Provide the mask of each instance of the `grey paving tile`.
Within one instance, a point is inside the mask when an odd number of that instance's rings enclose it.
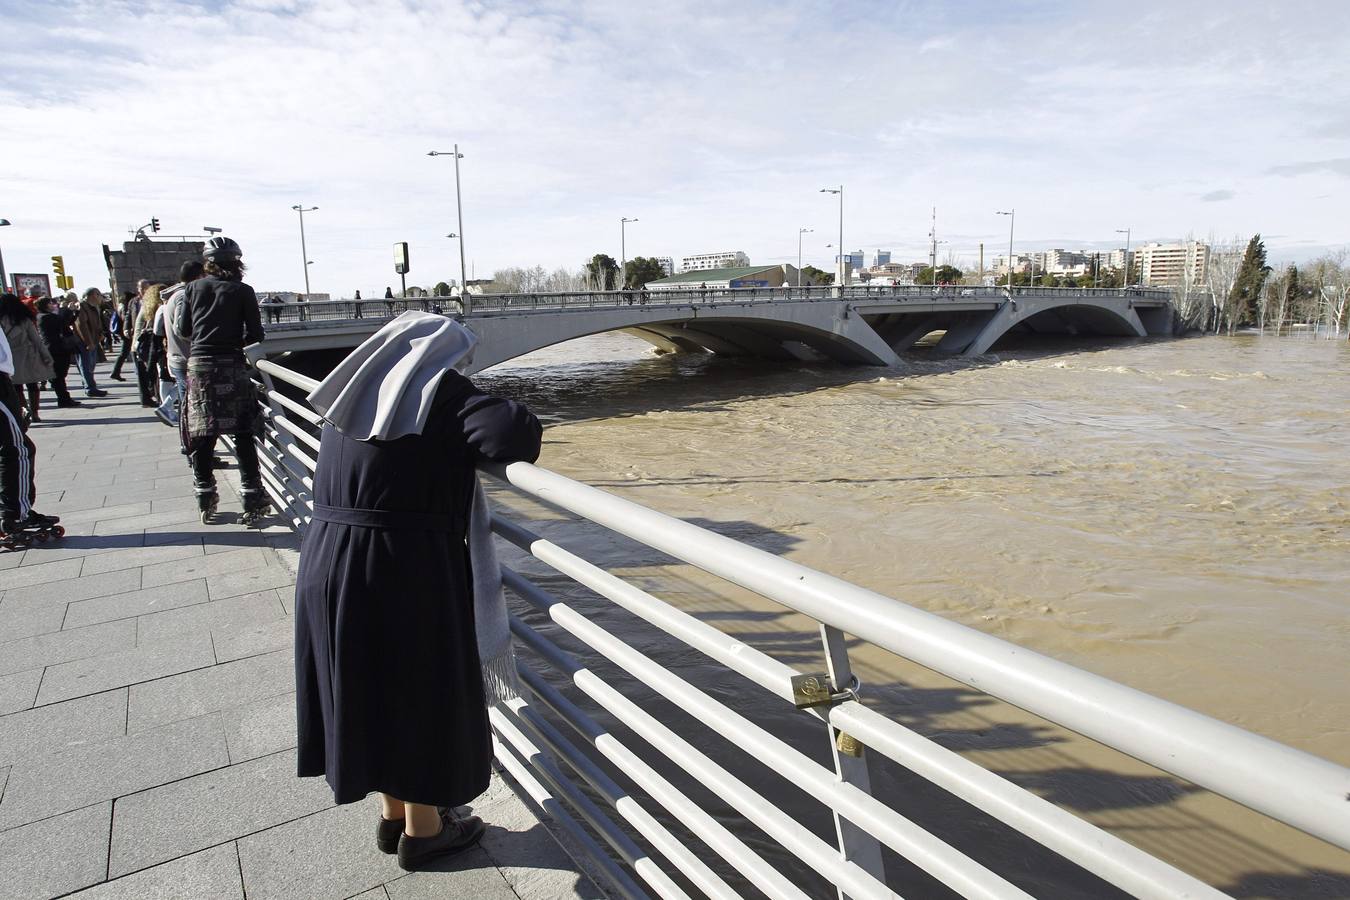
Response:
[[[516,895],[524,900],[550,900],[562,897],[577,897],[589,900],[602,900],[605,896],[588,877],[578,873],[574,862],[527,805],[523,803],[505,779],[494,775],[488,791],[473,803],[473,813],[483,818],[488,828],[481,845]]]
[[[294,622],[288,617],[265,623],[213,630],[212,634],[217,660],[222,663],[293,647],[294,641]]]
[[[198,775],[116,800],[108,874],[113,877],[153,865],[238,837],[288,822],[332,805],[332,794],[323,779],[296,777],[296,751],[287,751]]]
[[[125,504],[117,506],[107,506],[77,511],[68,515],[62,515],[62,525],[85,522],[96,522],[126,516],[135,516],[146,515],[153,511],[151,501],[141,501],[135,503]]]
[[[41,565],[22,566],[18,568],[0,572],[0,588],[5,590],[35,584],[43,584],[77,578],[82,564],[80,560],[64,560]]]
[[[217,658],[221,661],[227,659],[220,655],[220,633],[228,630],[266,624],[283,618],[287,615],[273,590],[259,592],[141,616],[138,620],[138,640],[142,642],[160,640],[170,635],[196,631],[211,631],[217,634]],[[239,654],[228,658],[236,658],[245,654]]]
[[[292,692],[266,698],[252,703],[223,710],[221,714],[230,761],[234,764],[297,746],[296,693]]]
[[[27,709],[33,705],[43,671],[40,667],[28,670],[0,677],[0,716],[14,712]]]
[[[174,721],[247,704],[295,690],[293,656],[290,651],[279,651],[132,686],[127,729],[133,733]]]
[[[141,587],[139,569],[132,569],[101,574],[89,577],[49,583],[40,583],[6,590],[4,598],[0,603],[0,613],[6,607],[14,604],[47,603],[64,604],[81,600],[136,590]],[[73,559],[66,562],[82,565],[83,559]]]
[[[294,616],[294,610],[295,592],[294,585],[289,586],[276,589],[280,600],[284,608],[288,615]]]
[[[235,845],[232,841],[98,885],[68,896],[82,900],[190,900],[243,900],[244,896]]]
[[[54,897],[101,881],[105,875],[111,803],[103,802],[91,806],[0,833],[0,885],[6,900],[23,900]]]
[[[30,756],[14,764],[0,809],[0,828],[9,828],[45,817],[118,797],[225,766],[228,762],[220,717],[212,715],[173,724],[146,732],[118,737],[94,744],[72,747],[39,756]]]
[[[276,564],[257,569],[211,576],[206,579],[209,595],[213,600],[255,592],[269,588],[283,588],[294,584],[296,578],[283,566]]]
[[[14,641],[59,630],[64,619],[65,605],[46,602],[34,602],[12,601],[7,605],[0,601],[0,641]]]
[[[216,662],[209,634],[181,636],[102,656],[72,661],[48,668],[39,691],[37,704],[51,703],[122,686],[131,685],[212,665]]]
[[[0,800],[2,800],[7,782],[9,773],[12,767],[8,766],[0,766]]]
[[[208,599],[205,580],[197,579],[119,594],[75,602],[68,605],[63,628],[75,628],[112,620],[133,617],[205,603]]]
[[[437,900],[449,896],[468,896],[485,900],[520,900],[483,848],[476,848],[437,864],[433,870],[415,872],[385,884],[385,888],[391,900]]]
[[[133,648],[136,642],[136,622],[128,620],[92,626],[88,628],[40,634],[0,644],[0,674],[7,674],[32,668],[56,665],[69,661],[118,652]],[[5,607],[0,604],[0,623],[4,620]],[[64,614],[64,606],[58,608]],[[0,632],[5,630],[0,624]]]
[[[388,900],[388,895],[383,884],[368,891],[362,892],[349,900]]]
[[[198,543],[187,545],[176,545],[126,548],[113,553],[104,553],[86,558],[84,566],[81,571],[83,577],[119,570],[165,563],[202,555],[202,549]]]
[[[240,839],[238,845],[245,890],[250,900],[290,899],[296,897],[343,898],[362,893],[403,874],[393,857],[379,852],[372,838],[372,824],[379,813],[379,802],[373,797],[361,802],[329,809]]]
[[[178,561],[146,566],[142,575],[143,586],[148,587],[192,579],[226,574],[276,565],[273,552],[263,547],[249,547],[184,561]]]
[[[25,551],[6,551],[0,553],[0,570],[6,570],[16,568],[22,564],[25,555]]]
[[[93,532],[97,535],[112,535],[144,532],[147,528],[198,521],[198,514],[192,509],[172,509],[166,512],[152,513],[138,516],[114,518],[99,521]]]
[[[98,743],[125,733],[128,689],[124,688],[11,714],[0,718],[0,765],[10,764],[30,756]]]
[[[151,512],[163,512],[173,509],[197,509],[195,498],[190,493],[183,496],[168,496],[151,501]]]

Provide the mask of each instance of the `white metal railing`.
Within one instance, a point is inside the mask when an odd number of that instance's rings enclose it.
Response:
[[[884,846],[965,897],[1028,897],[1011,882],[936,838],[871,793],[864,751],[882,755],[1123,891],[1142,898],[1223,897],[1216,889],[881,714],[858,700],[844,640],[847,634],[951,677],[1343,848],[1350,849],[1350,770],[532,465],[517,463],[486,470],[509,487],[763,596],[818,622],[827,672],[800,672],[502,516],[493,517],[495,533],[541,563],[764,690],[769,698],[817,719],[832,751],[833,767],[824,766],[610,632],[517,571],[503,566],[504,583],[517,598],[588,648],[588,658],[577,658],[518,615],[510,619],[518,650],[560,679],[684,773],[849,898],[893,897],[880,850]],[[659,771],[647,752],[629,744],[554,685],[532,664],[518,666],[525,695],[490,710],[498,761],[562,828],[570,831],[619,895],[685,897],[688,886],[717,899],[742,896],[727,879],[732,871],[770,897],[806,898],[805,890]],[[319,418],[301,399],[317,383],[274,362],[256,362],[265,390],[264,481],[275,502],[297,530],[309,520]],[[640,683],[672,703],[834,812],[835,838],[828,842],[679,730],[624,694],[623,687]],[[625,672],[625,680],[606,679],[592,668],[590,653]],[[703,845],[690,846],[672,831],[674,821]],[[714,869],[704,847],[721,861]]]

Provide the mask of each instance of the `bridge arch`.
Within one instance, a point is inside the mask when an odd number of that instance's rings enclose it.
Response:
[[[1015,331],[1048,334],[1123,336],[1144,337],[1148,332],[1132,304],[1092,298],[1067,298],[1024,296],[1007,301],[975,329],[963,349],[964,355],[975,356],[988,352],[1001,338]],[[955,347],[946,347],[954,352],[963,352]]]

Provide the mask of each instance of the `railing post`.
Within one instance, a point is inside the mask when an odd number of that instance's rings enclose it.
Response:
[[[885,885],[886,879],[880,844],[877,839],[835,812],[834,817],[838,843],[843,859],[854,863]],[[836,774],[840,780],[870,795],[870,779],[864,747],[854,738],[826,723]],[[847,691],[853,683],[853,676],[843,632],[823,623],[820,627],[827,669],[833,692]],[[847,896],[839,889],[840,900],[847,900]]]

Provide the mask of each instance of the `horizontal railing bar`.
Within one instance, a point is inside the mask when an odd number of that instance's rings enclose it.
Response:
[[[868,749],[885,755],[931,783],[938,786],[1113,885],[1139,898],[1207,898],[1215,900],[1229,896],[1167,863],[1060,808],[1033,793],[972,762],[854,700],[831,707],[827,713],[831,724],[861,741]]]
[[[564,760],[579,775],[644,838],[705,894],[720,900],[739,900],[739,895],[646,810],[631,794],[620,786],[574,744],[523,700],[519,698],[506,701],[504,705],[513,712],[518,725],[528,727],[530,737],[538,739],[553,753]]]
[[[272,417],[273,422],[280,426],[310,447],[318,454],[320,448],[320,441],[286,416],[275,413]]]
[[[493,530],[507,540],[578,583],[594,591],[789,702],[794,702],[790,679],[799,673],[790,667],[666,603],[519,525],[499,516],[492,516]]]
[[[934,783],[1113,884],[1142,897],[1223,897],[1204,883],[928,739],[854,702],[829,709],[831,723]],[[792,701],[789,679],[801,673],[612,575],[516,523],[494,515],[492,525],[499,535],[552,567],[752,681]],[[867,738],[849,723],[837,722],[838,710],[846,710],[868,718]],[[781,684],[787,688],[786,695],[775,689]]]
[[[493,728],[513,746],[538,773],[543,776],[552,788],[562,794],[582,817],[661,897],[679,900],[692,900],[650,857],[647,853],[613,822],[604,811],[569,779],[546,754],[542,753],[500,706],[491,706],[489,710],[489,717]]]
[[[756,760],[887,845],[933,877],[969,898],[1029,897],[1023,891],[978,864],[854,785],[840,782],[833,772],[632,648],[506,566],[502,567],[503,583],[528,602],[546,612],[554,622],[703,723]]]
[[[541,809],[569,835],[604,873],[610,885],[631,900],[650,900],[649,896],[632,878],[600,845],[575,818],[562,802],[552,795],[536,778],[531,765],[516,755],[516,749],[494,730],[492,737],[495,758]]]
[[[1319,758],[1000,639],[644,507],[528,463],[486,466],[484,470],[530,494],[869,642],[1080,733],[1349,850],[1350,824],[1345,798],[1350,792],[1350,770]]]
[[[895,895],[854,863],[841,859],[838,849],[826,843],[675,732],[601,679],[513,614],[510,620],[512,633],[553,667],[569,676],[578,688],[619,721],[710,790],[778,843],[855,900],[884,900]]]
[[[807,895],[794,885],[718,821],[652,768],[621,741],[604,729],[590,716],[530,668],[518,662],[517,671],[534,693],[537,700],[550,709],[609,760],[616,768],[681,821],[691,832],[754,884],[777,900],[807,900]]]
[[[312,424],[322,427],[323,419],[313,410],[278,391],[272,390],[267,392],[267,398],[280,404]]]
[[[318,387],[320,382],[293,370],[266,359],[260,359],[254,362],[254,367],[260,371],[284,382],[305,390],[306,394],[310,393]]]

